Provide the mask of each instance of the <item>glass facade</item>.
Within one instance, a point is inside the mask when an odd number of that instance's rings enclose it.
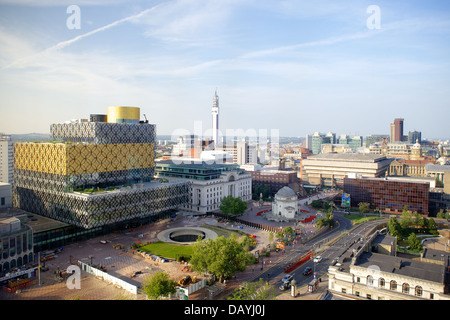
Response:
[[[364,178],[360,179],[344,178],[344,193],[350,193],[352,206],[356,206],[360,202],[366,202],[370,203],[372,208],[378,208],[382,210],[396,211],[401,212],[406,205],[410,211],[424,214],[428,214],[429,194],[429,183],[423,183],[396,181],[381,179],[370,179]]]

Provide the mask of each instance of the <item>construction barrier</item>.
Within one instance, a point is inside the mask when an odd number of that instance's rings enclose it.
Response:
[[[138,291],[136,286],[120,279],[100,270],[80,261],[78,261],[78,265],[80,265],[82,270],[94,275],[95,276],[100,278],[104,281],[109,282],[122,288],[132,293],[137,295]]]

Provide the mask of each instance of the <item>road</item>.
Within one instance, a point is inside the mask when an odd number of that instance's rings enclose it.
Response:
[[[285,250],[282,257],[273,265],[262,272],[254,281],[256,281],[260,278],[267,280],[278,289],[281,284],[281,279],[285,274],[284,268],[292,262],[297,261],[299,257],[311,250],[318,253],[323,259],[318,263],[314,263],[312,259],[306,262],[292,272],[298,287],[306,286],[313,278],[313,273],[307,276],[303,275],[303,270],[310,266],[318,279],[327,273],[329,267],[333,261],[344,253],[350,245],[358,241],[367,235],[366,233],[374,226],[379,224],[387,219],[371,221],[353,227],[353,223],[342,215],[338,213],[334,213],[334,218],[336,222],[335,227],[330,229],[330,231],[304,244],[297,244]],[[339,237],[341,237],[331,245],[327,243]]]

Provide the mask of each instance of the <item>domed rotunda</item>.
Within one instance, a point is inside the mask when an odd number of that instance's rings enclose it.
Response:
[[[272,215],[276,216],[280,216],[289,219],[294,219],[296,214],[298,210],[298,198],[296,193],[289,187],[286,186],[282,188],[275,194],[274,201],[272,204]]]

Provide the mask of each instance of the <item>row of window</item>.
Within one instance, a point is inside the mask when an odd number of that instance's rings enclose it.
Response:
[[[413,294],[413,292],[415,296],[422,297],[423,293],[423,290],[421,286],[416,286],[413,288],[407,283],[403,283],[401,287],[402,287],[402,293],[407,294]],[[384,278],[379,278],[377,284],[375,279],[370,275],[368,275],[366,280],[367,280],[366,284],[369,286],[376,287],[384,289],[386,288],[387,290],[386,283],[386,282]],[[397,281],[393,280],[392,279],[389,283],[389,290],[396,291],[398,291],[398,286]],[[356,281],[360,283],[360,277],[357,277]]]
[[[29,253],[14,259],[10,260],[3,263],[0,263],[0,274],[2,274],[9,271],[14,268],[19,268],[26,264],[30,262],[33,262],[33,253]]]

